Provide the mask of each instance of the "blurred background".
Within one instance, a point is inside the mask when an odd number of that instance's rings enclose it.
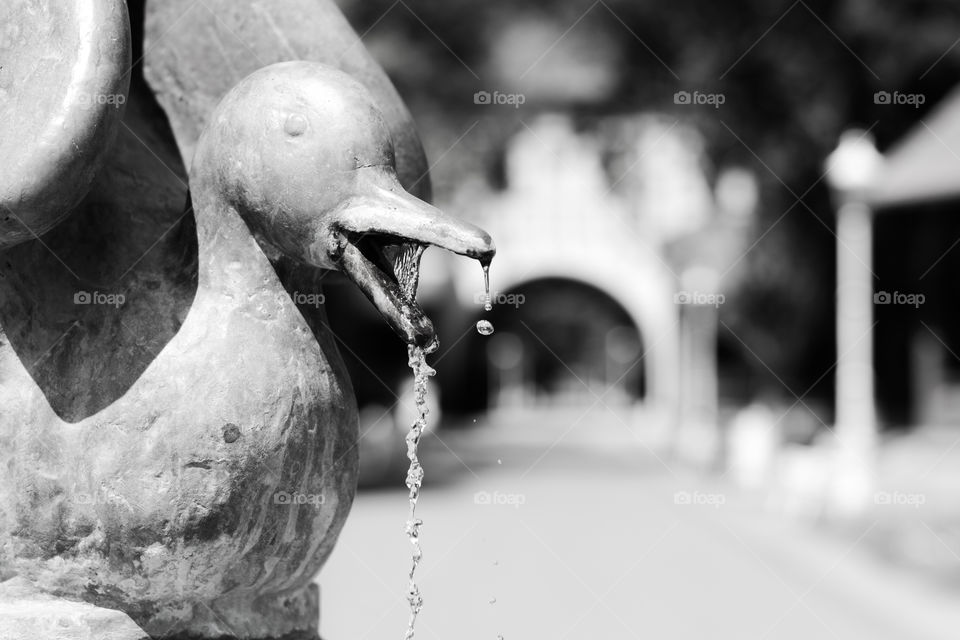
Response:
[[[955,638],[960,621],[960,310],[960,215],[960,16],[955,3],[939,1],[619,0],[342,0],[341,7],[409,105],[428,149],[436,205],[490,231],[500,250],[491,268],[492,312],[483,309],[483,276],[477,264],[429,250],[423,260],[420,299],[439,329],[430,430],[425,438],[421,586],[425,601],[416,636],[426,638]],[[405,349],[351,285],[327,286],[328,310],[361,403],[361,490],[338,547],[321,576],[324,636],[330,638],[397,637],[406,621],[405,434],[415,415]],[[497,330],[487,338],[474,324],[486,317]]]

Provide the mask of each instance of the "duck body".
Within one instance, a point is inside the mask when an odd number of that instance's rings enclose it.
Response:
[[[39,242],[24,243],[4,252],[0,293],[0,526],[0,580],[19,575],[44,592],[124,610],[148,631],[192,630],[216,637],[262,626],[249,611],[287,599],[311,599],[303,591],[326,559],[349,511],[356,480],[356,406],[335,342],[322,323],[308,324],[243,221],[231,212],[183,217],[186,190],[178,176],[176,149],[152,138],[144,93],[133,91],[125,120],[128,126],[89,195],[67,221]],[[79,291],[125,296],[121,306],[73,304]],[[98,292],[98,282],[110,282],[172,227],[172,231],[114,286]],[[94,247],[119,267],[108,273],[81,258]],[[287,610],[268,624],[305,624]],[[137,139],[147,141],[173,173],[167,172]],[[61,259],[77,272],[79,280],[66,271]]]
[[[320,569],[348,513],[356,478],[356,409],[340,362],[332,360],[313,334],[271,273],[252,269],[248,259],[229,285],[213,291],[201,287],[181,329],[125,395],[103,410],[73,425],[60,419],[49,408],[39,388],[20,396],[4,414],[19,417],[0,421],[4,449],[3,484],[16,490],[3,507],[4,566],[48,592],[124,610],[148,630],[175,622],[179,609],[197,603],[215,607],[217,599],[257,598],[301,590]],[[7,345],[0,366],[17,371]],[[282,495],[305,496],[305,501],[279,499]],[[196,611],[186,616],[195,624]],[[23,430],[24,417],[32,427]]]

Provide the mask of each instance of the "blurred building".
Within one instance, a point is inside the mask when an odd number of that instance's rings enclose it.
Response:
[[[960,88],[950,95],[883,155],[877,154],[876,168],[852,199],[866,209],[864,253],[848,263],[848,270],[860,272],[867,286],[857,297],[863,310],[862,327],[845,338],[838,333],[838,354],[855,349],[853,343],[867,332],[865,365],[871,370],[870,381],[878,393],[864,392],[870,403],[877,402],[875,426],[948,425],[960,422],[960,382],[956,327],[957,289],[954,284],[958,257],[953,254],[960,228],[955,222],[960,186]],[[838,249],[838,270],[842,270],[844,254],[850,253],[852,241],[841,236]],[[838,414],[855,399],[839,387],[837,391]],[[863,167],[863,159],[855,159],[855,165]],[[842,223],[844,206],[841,201],[840,214]]]
[[[488,230],[499,244],[491,275],[494,311],[485,315],[477,268],[465,262],[449,262],[447,269],[431,265],[430,260],[448,260],[444,255],[424,256],[424,274],[453,272],[453,293],[474,319],[490,317],[497,331],[490,339],[463,338],[485,369],[482,379],[466,387],[487,386],[489,408],[514,411],[549,406],[599,403],[637,408],[647,420],[665,426],[674,436],[689,431],[697,446],[711,449],[717,442],[717,318],[731,283],[724,270],[744,244],[746,227],[756,203],[756,189],[749,173],[722,172],[715,195],[700,138],[693,128],[653,115],[610,118],[579,131],[570,117],[548,113],[526,124],[509,143],[505,155],[505,189],[498,191],[467,185],[453,207]],[[423,296],[436,298],[443,287],[424,281]]]
[[[960,259],[954,252],[960,233],[956,213],[960,195],[960,88],[953,91],[884,155],[883,165],[865,199],[876,213],[876,255],[874,269],[878,278],[874,313],[878,322],[877,379],[882,414],[894,425],[957,425],[960,421],[960,335],[958,331],[958,288],[955,282]],[[912,300],[915,304],[900,304]]]
[[[950,346],[959,336],[948,321],[955,297],[951,289],[956,258],[947,259],[956,244],[931,243],[931,234],[950,239],[949,226],[923,224],[922,218],[931,216],[931,207],[955,204],[960,195],[960,158],[954,149],[960,147],[960,91],[955,92],[884,155],[878,153],[868,132],[847,131],[827,161],[827,175],[837,200],[837,312],[836,319],[837,353],[835,397],[836,414],[834,430],[836,455],[833,471],[832,505],[844,514],[863,511],[873,497],[879,474],[876,470],[880,431],[887,425],[936,427],[955,424],[960,417],[960,382],[950,369],[956,370],[957,354]],[[879,240],[874,229],[892,216],[899,235]],[[900,361],[889,356],[900,352]]]

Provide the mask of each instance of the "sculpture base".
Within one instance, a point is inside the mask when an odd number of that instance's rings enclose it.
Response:
[[[321,640],[317,632],[319,593],[316,585],[311,585],[297,595],[270,602],[218,604],[217,611],[205,607],[210,616],[198,616],[191,626],[195,631],[179,632],[161,631],[157,621],[152,621],[153,633],[148,633],[122,611],[100,607],[88,603],[69,600],[39,592],[20,577],[0,583],[0,640],[148,640],[161,638],[165,640]],[[232,622],[238,626],[225,633],[221,631]]]
[[[151,636],[171,640],[317,640],[319,620],[319,587],[312,583],[298,591],[282,596],[236,596],[224,597],[206,605],[197,605],[161,611],[154,617],[137,621]]]
[[[16,578],[0,584],[0,637],[4,640],[118,640],[150,640],[150,636],[132,621],[127,615],[120,611],[97,607],[88,603],[71,601],[36,592],[25,581]]]
[[[319,636],[311,632],[295,632],[281,637],[256,639],[257,640],[322,640]],[[193,635],[175,635],[173,636],[164,636],[162,640],[238,640],[232,636],[222,636],[218,638],[213,638],[201,637]]]

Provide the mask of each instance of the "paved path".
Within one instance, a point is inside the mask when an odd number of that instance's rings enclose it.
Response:
[[[928,640],[960,637],[958,595],[918,575],[905,574],[883,564],[857,540],[871,529],[868,521],[844,536],[770,518],[728,488],[659,460],[621,419],[599,411],[567,425],[545,417],[546,424],[484,426],[464,435],[445,431],[425,446],[426,485],[418,513],[425,521],[422,538],[425,556],[418,575],[425,601],[416,638],[451,640],[530,640],[703,639],[809,640],[813,639]],[[401,639],[406,625],[405,579],[410,549],[402,530],[407,509],[403,490],[361,493],[336,550],[321,576],[323,612],[321,629],[326,640]]]

